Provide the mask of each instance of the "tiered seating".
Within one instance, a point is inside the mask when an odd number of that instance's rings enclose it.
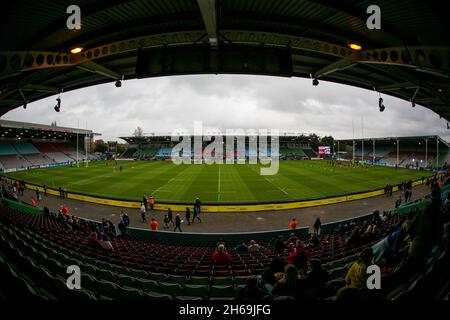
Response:
[[[44,154],[40,154],[34,154],[24,155],[23,158],[25,159],[33,165],[41,165],[48,164],[53,162],[54,161]]]
[[[283,156],[289,157],[291,156],[303,158],[306,158],[307,156],[302,149],[298,148],[293,149],[289,148],[281,148],[280,150],[280,154]]]
[[[316,153],[311,149],[304,148],[303,151],[306,155],[309,158],[313,158],[317,157]]]
[[[83,281],[90,283],[82,288],[90,290],[80,296],[86,297],[105,298],[120,298],[128,295],[137,299],[146,298],[172,298],[183,299],[228,298],[234,297],[237,288],[245,282],[248,276],[260,274],[273,258],[279,256],[286,258],[289,253],[278,254],[273,252],[268,239],[259,241],[262,249],[257,253],[238,253],[233,249],[237,242],[227,242],[227,250],[234,260],[230,266],[213,265],[212,258],[216,243],[209,241],[187,241],[183,239],[172,240],[154,239],[150,241],[116,238],[111,240],[115,250],[111,252],[91,247],[87,242],[86,235],[80,231],[68,231],[66,223],[47,217],[30,215],[2,206],[0,210],[0,224],[8,225],[9,232],[15,239],[15,245],[23,246],[10,249],[16,254],[16,258],[40,275],[33,274],[32,279],[44,279],[53,285],[61,282],[57,275],[65,276],[65,272],[61,268],[71,264],[77,264],[83,267],[83,274],[88,274]],[[344,264],[351,260],[364,246],[373,244],[376,240],[365,245],[348,247],[344,243],[344,238],[349,234],[335,235],[322,235],[320,246],[310,250],[313,256],[321,258],[323,262],[342,261],[338,266],[335,262],[326,267],[330,272],[330,280],[341,279],[345,271]],[[393,218],[382,226],[386,229],[398,219]],[[63,290],[52,288],[54,295],[60,297]],[[23,261],[25,256],[30,258],[28,262]],[[3,229],[0,234],[8,235]],[[47,297],[45,292],[39,293]],[[31,274],[29,269],[25,274]]]
[[[17,142],[13,144],[13,146],[18,152],[19,153],[23,155],[34,154],[38,154],[39,152],[39,151],[33,144],[26,142]]]
[[[57,152],[57,151],[53,146],[51,143],[35,142],[32,144],[40,151],[38,152],[44,153],[53,152]]]
[[[75,152],[75,149],[63,143],[52,143],[52,147],[53,146],[55,150],[62,152]]]
[[[170,148],[161,148],[156,155],[156,157],[164,157],[162,158],[170,157],[171,155],[172,149]]]
[[[0,156],[0,161],[2,165],[5,169],[20,168],[26,168],[32,164],[25,159],[20,155],[2,155],[4,156]]]
[[[134,153],[138,150],[135,148],[128,148],[121,156],[121,158],[125,159],[129,159],[133,158]]]
[[[0,143],[0,156],[7,155],[16,155],[18,154],[17,150],[13,147],[11,143],[7,142],[4,142]]]
[[[60,152],[48,152],[44,154],[52,161],[57,163],[70,162],[74,161],[75,160],[65,154]]]
[[[132,156],[133,158],[142,159],[147,158],[151,158],[158,154],[159,154],[159,148],[153,147],[155,148],[149,148],[139,149],[134,152]],[[165,156],[164,154],[168,152],[162,152],[164,153],[160,156]],[[170,150],[169,155],[170,157],[171,149],[168,149]]]

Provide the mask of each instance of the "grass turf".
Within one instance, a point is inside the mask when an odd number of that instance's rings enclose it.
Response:
[[[333,167],[325,161],[281,161],[278,173],[272,176],[260,176],[258,165],[239,164],[229,165],[175,165],[170,162],[160,161],[119,161],[116,168],[114,161],[92,163],[86,168],[83,163],[78,167],[56,167],[8,173],[8,177],[24,180],[31,183],[44,184],[52,188],[64,187],[71,191],[94,195],[133,200],[140,200],[145,192],[148,196],[153,195],[158,202],[192,202],[197,196],[205,203],[252,203],[278,201],[300,200],[366,191],[384,187],[388,183],[394,184],[427,176],[427,172],[397,168],[370,166],[366,168]],[[118,170],[120,166],[124,167],[122,171]]]

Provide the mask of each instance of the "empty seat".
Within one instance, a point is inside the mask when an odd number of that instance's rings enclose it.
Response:
[[[210,280],[210,278],[208,277],[203,277],[191,276],[188,281],[187,283],[197,285],[205,285],[209,284]]]
[[[211,280],[211,284],[214,285],[233,285],[233,278],[230,276],[226,276],[228,277],[212,277]]]
[[[179,284],[175,283],[159,282],[160,292],[166,294],[173,296],[181,295],[182,293],[182,288]]]
[[[157,293],[158,292],[143,292],[143,299],[146,300],[172,300],[172,298],[170,295]]]
[[[230,285],[216,285],[212,285],[210,289],[210,298],[234,298],[236,293],[234,287]]]
[[[203,299],[207,298],[208,294],[208,286],[204,285],[196,285],[186,284],[184,287],[183,296],[199,297]]]
[[[144,299],[144,295],[142,291],[138,289],[134,288],[126,287],[120,287],[119,291],[120,295],[120,298],[124,300],[142,300]]]
[[[136,284],[137,288],[138,288],[145,292],[159,292],[159,286],[158,282],[155,281],[150,279],[143,279],[137,278],[139,279],[135,279]]]
[[[104,297],[114,299],[120,299],[120,296],[119,287],[113,283],[108,281],[98,281],[98,291],[99,297],[104,298]]]

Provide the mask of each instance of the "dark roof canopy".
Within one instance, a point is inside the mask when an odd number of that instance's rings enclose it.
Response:
[[[168,0],[60,0],[16,0],[3,4],[0,14],[0,115],[22,105],[60,92],[117,80],[174,74],[231,73],[266,74],[284,76],[312,77],[378,91],[426,106],[445,118],[450,120],[450,31],[447,6],[444,1],[380,0],[375,3],[371,0]],[[76,3],[81,9],[81,30],[70,30],[66,27],[67,7]],[[368,30],[366,23],[368,17],[367,8],[374,3],[381,8],[381,30]],[[363,50],[355,52],[348,47],[349,41],[363,45]],[[80,44],[86,49],[78,54],[70,54],[70,48]]]

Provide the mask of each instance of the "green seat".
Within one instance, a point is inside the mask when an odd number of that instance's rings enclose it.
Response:
[[[120,298],[123,300],[143,300],[144,296],[142,291],[138,289],[134,288],[126,287],[120,287]]]
[[[136,285],[136,287],[140,289],[145,292],[159,292],[159,285],[156,281],[148,279],[143,279],[137,278],[139,279],[135,279]]]
[[[160,292],[163,293],[168,294],[172,296],[177,296],[182,294],[182,287],[178,284],[175,283],[159,282]]]
[[[155,292],[143,292],[143,299],[146,300],[172,300],[172,298],[170,295],[157,293]]]
[[[187,284],[198,285],[208,285],[210,281],[209,277],[191,276],[188,281]]]
[[[199,285],[187,284],[184,286],[183,295],[183,296],[198,297],[202,298],[203,299],[207,298],[208,294],[208,286],[206,285]]]
[[[234,298],[236,294],[234,287],[230,285],[212,285],[210,289],[210,298]]]
[[[120,299],[120,294],[119,287],[113,283],[108,281],[98,281],[98,292],[99,296],[107,297],[116,300],[116,299]]]

